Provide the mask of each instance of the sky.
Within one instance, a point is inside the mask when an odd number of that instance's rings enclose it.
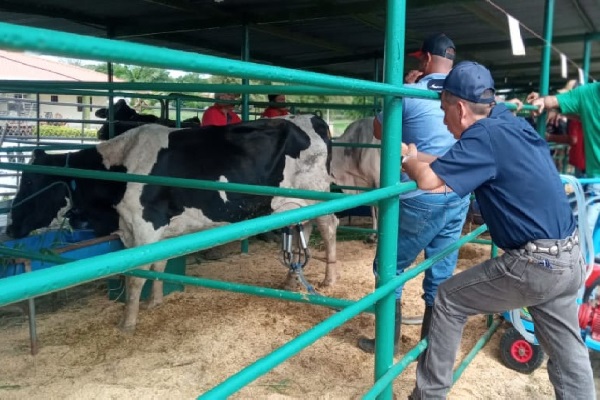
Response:
[[[34,54],[33,55],[57,62],[69,63],[76,62],[81,62],[85,64],[100,64],[104,62],[89,60],[84,60],[53,56]],[[176,78],[184,75],[189,72],[177,70],[168,70],[171,77]],[[210,77],[210,75],[206,73],[206,78]]]

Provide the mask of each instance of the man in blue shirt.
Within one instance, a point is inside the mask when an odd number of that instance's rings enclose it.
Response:
[[[412,264],[420,252],[424,250],[426,259],[432,257],[459,240],[468,209],[469,201],[469,194],[459,196],[446,187],[441,187],[434,190],[418,190],[401,195],[401,203],[397,244],[397,260],[396,273],[399,275]],[[420,152],[436,156],[444,154],[456,141],[443,123],[443,115],[439,100],[408,98],[404,98],[403,111],[402,138],[404,142],[415,143]],[[421,50],[409,55],[419,58],[419,71],[423,73],[419,82],[405,86],[427,90],[441,91],[445,77],[452,67],[455,56],[455,45],[445,34],[438,33],[430,36],[423,43]],[[457,250],[438,262],[426,271],[423,282],[425,309],[421,333],[421,337],[427,336],[432,307],[438,285],[454,273],[458,256]],[[401,304],[402,286],[396,290],[396,311],[394,341],[395,354],[399,349],[400,328],[402,316]],[[374,339],[360,338],[357,346],[367,352],[374,352]],[[380,114],[374,123],[374,136],[381,139]],[[406,181],[411,179],[404,174],[401,180]],[[375,273],[378,268],[375,261],[374,266]]]
[[[442,95],[444,122],[458,141],[449,151],[439,158],[421,154],[414,145],[403,146],[403,168],[417,183],[419,188],[426,190],[448,185],[458,196],[474,192],[494,242],[505,251],[502,255],[475,266],[450,278],[440,285],[434,303],[428,349],[419,359],[416,386],[411,399],[445,398],[452,383],[452,370],[464,326],[469,315],[490,314],[527,307],[535,323],[536,337],[549,357],[547,369],[557,399],[595,399],[593,378],[587,349],[582,340],[578,323],[577,293],[584,283],[586,268],[580,249],[576,225],[565,192],[546,143],[526,121],[516,117],[503,105],[494,104],[494,83],[489,71],[477,63],[466,61],[456,65],[446,78]]]

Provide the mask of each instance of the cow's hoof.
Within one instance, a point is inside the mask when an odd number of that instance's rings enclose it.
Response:
[[[162,306],[162,301],[153,301],[151,300],[146,303],[140,303],[140,308],[144,310],[150,310],[159,307],[161,304]]]
[[[335,280],[331,279],[326,279],[324,280],[318,284],[318,287],[322,288],[331,287],[335,285]]]
[[[282,284],[281,289],[291,291],[299,291],[301,285],[300,284],[295,278],[291,278],[287,280]]]
[[[375,235],[369,235],[364,241],[365,243],[370,244],[376,244],[377,242],[377,236]]]
[[[117,327],[117,328],[121,334],[128,335],[133,335],[135,332],[135,325],[125,325],[122,321]]]

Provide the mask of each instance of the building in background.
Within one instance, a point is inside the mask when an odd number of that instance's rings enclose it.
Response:
[[[107,96],[86,96],[74,94],[28,93],[17,93],[0,91],[0,126],[6,129],[6,134],[26,135],[34,133],[35,122],[12,120],[8,117],[35,118],[47,119],[100,120],[94,116],[95,109],[107,106]],[[74,81],[95,82],[108,82],[108,75],[75,65],[63,63],[24,53],[0,50],[0,81]],[[69,125],[75,127],[81,127],[82,123],[71,123],[63,121],[48,121],[44,124],[57,125]],[[115,82],[122,81],[114,77]]]

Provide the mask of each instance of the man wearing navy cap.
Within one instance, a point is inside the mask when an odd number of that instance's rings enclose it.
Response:
[[[396,274],[400,274],[412,264],[422,250],[426,259],[435,256],[459,239],[469,206],[469,196],[460,196],[444,187],[433,190],[417,190],[400,195],[401,202],[397,243]],[[402,138],[405,142],[414,143],[421,152],[436,156],[442,156],[456,141],[443,122],[443,112],[440,108],[440,100],[410,98],[403,98]],[[417,84],[405,85],[409,87],[440,92],[445,78],[452,67],[455,54],[455,46],[451,39],[441,33],[436,33],[425,40],[420,50],[409,55],[419,58],[419,70],[423,75]],[[453,274],[457,263],[458,251],[454,251],[434,264],[425,272],[423,282],[425,310],[422,326],[421,337],[427,336],[432,308],[438,285]],[[402,287],[396,289],[396,313],[395,317],[394,346],[395,353],[399,351],[402,315],[401,305]],[[372,338],[360,338],[357,345],[366,352],[374,352],[375,342]],[[374,137],[381,139],[381,113],[374,121]],[[409,177],[403,174],[402,181],[410,181]],[[373,268],[377,270],[376,261]]]
[[[585,280],[586,268],[581,252],[575,221],[562,184],[546,143],[526,121],[516,117],[503,105],[494,103],[494,83],[489,71],[480,64],[466,61],[456,65],[446,78],[441,96],[444,122],[457,140],[450,150],[439,158],[421,154],[413,144],[403,145],[403,168],[423,191],[447,186],[460,196],[474,192],[493,240],[504,252],[501,256],[491,259],[453,276],[439,286],[433,309],[428,348],[418,361],[416,387],[411,395],[412,399],[444,399],[452,383],[452,370],[467,317],[479,314],[492,314],[527,306],[535,324],[536,337],[549,357],[547,368],[557,399],[595,399],[593,378],[587,349],[582,340],[578,323],[577,295]]]

